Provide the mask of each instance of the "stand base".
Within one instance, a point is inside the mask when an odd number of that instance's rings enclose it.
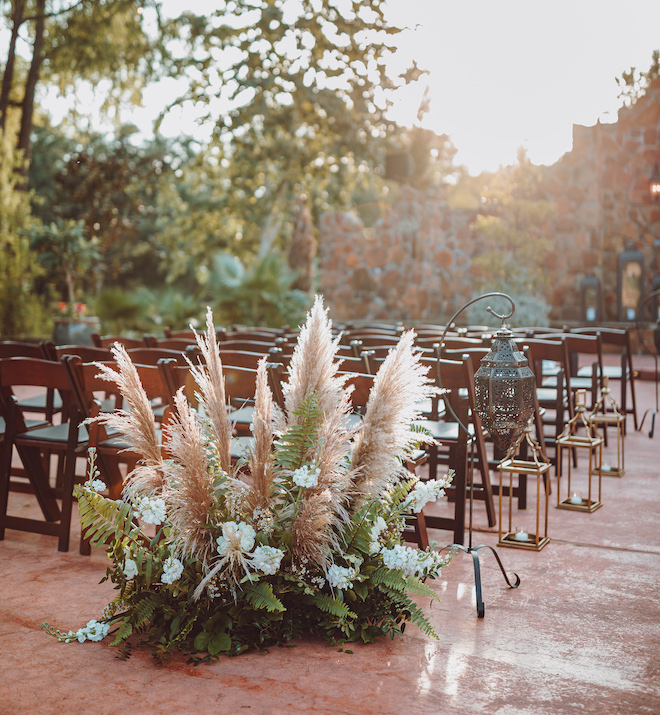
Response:
[[[529,538],[525,541],[517,540],[515,537],[515,532],[509,532],[499,537],[498,546],[503,546],[528,550],[539,551],[547,544],[550,542],[550,538],[546,536],[540,537],[537,544],[536,539],[536,535],[528,534]]]
[[[655,422],[656,416],[658,413],[658,409],[654,409],[652,410],[647,410],[644,414],[641,421],[640,425],[638,429],[641,432],[643,428],[644,422],[648,413],[651,412],[651,425],[650,430],[648,434],[649,438],[653,438],[654,434]]]
[[[483,548],[487,548],[491,550],[498,564],[504,578],[509,588],[514,589],[520,585],[520,577],[514,572],[515,582],[512,584],[495,549],[488,545],[482,545],[466,547],[460,544],[453,544],[452,547],[467,554],[471,555],[473,559],[475,581],[477,614],[479,618],[484,618],[485,614],[485,605],[482,598],[480,566],[478,551]]]
[[[608,465],[602,465],[600,472],[603,477],[622,477],[625,473],[625,469],[622,467],[616,467]],[[598,476],[599,474],[598,469],[592,470],[592,475]]]
[[[570,498],[558,503],[556,508],[586,512],[592,512],[603,506],[601,501],[590,501],[586,499],[582,499],[582,504],[575,504],[570,502]]]

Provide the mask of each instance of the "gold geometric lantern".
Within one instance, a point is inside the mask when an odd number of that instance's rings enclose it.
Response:
[[[499,536],[498,545],[523,549],[539,551],[550,541],[548,534],[548,503],[550,482],[549,478],[550,462],[543,453],[539,444],[531,438],[531,419],[516,446],[510,451],[514,454],[499,464]],[[513,476],[518,475],[519,483],[521,476],[536,478],[536,502],[535,529],[533,533],[523,526],[513,526]],[[531,459],[518,459],[517,455],[524,441],[531,451]],[[507,495],[508,517],[508,531],[503,533],[503,503]],[[541,517],[543,513],[543,531],[541,531]]]
[[[602,428],[604,433],[607,427],[616,427],[616,453],[617,457],[616,466],[604,463],[600,465],[601,471],[604,476],[622,477],[625,471],[624,462],[625,458],[624,445],[625,415],[621,414],[617,404],[611,395],[608,378],[604,377],[600,398],[594,406],[587,419],[597,433],[598,428]]]
[[[578,390],[575,396],[575,415],[565,426],[563,431],[556,440],[557,452],[557,508],[588,512],[592,512],[601,507],[602,455],[603,438],[596,435],[595,429],[586,416],[586,391]],[[572,456],[573,450],[588,452],[587,489],[586,497],[582,492],[577,490],[572,471]],[[562,501],[561,494],[561,482],[564,451],[568,451],[566,496]],[[597,499],[593,498],[592,481],[593,475],[598,477],[597,487],[598,491]],[[585,430],[585,434],[578,434],[577,430],[582,426]]]

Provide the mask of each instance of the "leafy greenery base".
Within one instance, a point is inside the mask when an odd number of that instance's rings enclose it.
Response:
[[[94,491],[90,482],[76,488],[82,527],[93,546],[101,546],[109,540],[108,557],[113,563],[102,580],[115,582],[118,593],[106,608],[99,623],[108,624],[113,646],[124,644],[127,655],[136,643],[150,646],[154,657],[165,660],[176,650],[188,653],[194,663],[209,661],[222,654],[235,655],[247,650],[287,644],[306,635],[320,636],[330,644],[360,641],[371,644],[377,637],[403,634],[407,621],[413,621],[427,636],[436,637],[434,630],[412,596],[437,599],[436,593],[418,577],[385,567],[380,553],[368,556],[373,512],[381,510],[377,504],[366,507],[356,514],[344,536],[351,542],[344,555],[360,565],[350,589],[330,589],[316,585],[323,581],[322,572],[296,572],[296,568],[282,569],[272,576],[254,575],[233,592],[221,585],[220,593],[208,588],[199,599],[193,598],[193,591],[205,575],[202,564],[194,557],[185,561],[182,576],[172,585],[159,580],[169,553],[167,543],[169,527],[161,527],[153,539],[149,539],[137,524],[136,513],[132,503],[107,499]],[[402,526],[401,505],[417,480],[412,479],[393,489],[390,516],[395,517],[397,529]],[[41,627],[63,642],[86,639],[80,632],[62,632],[45,623]],[[129,553],[137,566],[138,577],[128,579],[124,568]],[[440,572],[435,551],[435,566],[428,569],[423,578],[435,578]],[[449,554],[439,562],[447,564],[453,554]]]

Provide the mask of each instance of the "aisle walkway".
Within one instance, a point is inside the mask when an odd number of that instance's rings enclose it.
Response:
[[[343,651],[309,639],[292,648],[273,648],[269,654],[252,653],[197,667],[186,665],[182,656],[163,667],[154,664],[147,651],[138,652],[128,661],[119,660],[104,643],[60,644],[39,629],[44,620],[65,630],[75,629],[98,616],[113,594],[112,585],[98,583],[105,573],[105,555],[97,551],[88,557],[57,552],[55,538],[9,531],[0,546],[0,713],[99,713],[234,713],[274,714],[297,713],[429,713],[618,714],[660,713],[660,606],[657,595],[660,574],[660,423],[654,438],[630,430],[626,443],[626,476],[603,479],[603,507],[591,514],[550,509],[550,544],[539,553],[502,548],[498,550],[507,569],[520,575],[522,582],[518,590],[508,590],[489,550],[481,551],[486,618],[476,619],[472,559],[460,553],[434,585],[441,599],[433,604],[422,603],[439,635],[435,641],[410,625],[402,637],[368,646],[354,645]],[[655,386],[647,381],[638,387],[641,412],[655,405]],[[475,543],[495,544],[498,536],[486,528],[475,535]],[[27,496],[12,493],[13,507],[29,511]],[[486,522],[483,504],[475,505],[475,523],[480,530]],[[444,545],[450,538],[446,532],[431,534]],[[72,527],[72,544],[77,542],[79,527]]]

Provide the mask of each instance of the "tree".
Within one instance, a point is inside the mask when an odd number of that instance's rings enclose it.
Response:
[[[26,231],[34,224],[30,212],[29,195],[25,192],[16,190],[17,170],[22,164],[21,154],[14,148],[11,126],[4,132],[0,131],[0,334],[5,337],[37,335],[43,326],[43,309],[34,291],[34,282],[39,273],[39,267],[31,251]]]
[[[629,106],[635,103],[646,91],[650,83],[660,75],[660,50],[653,50],[651,64],[649,68],[646,72],[638,71],[635,67],[631,67],[627,72],[623,72],[621,77],[616,77],[616,82],[619,88],[619,97],[625,106]]]
[[[6,128],[9,115],[13,109],[19,116],[17,147],[29,161],[37,88],[44,79],[56,85],[63,94],[73,91],[82,78],[97,85],[104,78],[111,83],[110,99],[118,103],[130,96],[132,101],[139,100],[140,90],[159,73],[165,72],[169,64],[167,41],[176,35],[176,27],[160,22],[159,0],[4,0],[1,5],[10,36],[0,91],[0,128]],[[143,24],[143,15],[148,8],[156,14],[155,31],[147,32]],[[19,39],[29,49],[26,58],[18,54]]]
[[[313,212],[333,202],[349,201],[353,177],[364,169],[382,164],[385,142],[396,129],[383,117],[387,105],[383,92],[394,85],[385,71],[390,39],[399,29],[389,26],[384,18],[385,0],[302,0],[294,4],[285,0],[230,0],[191,31],[195,33],[194,67],[181,58],[182,68],[191,79],[190,88],[176,103],[187,100],[208,108],[205,118],[217,118],[213,108],[219,103],[230,108],[217,120],[217,136],[222,154],[230,160],[228,172],[232,187],[229,208],[235,217],[251,217],[241,228],[246,244],[258,244],[261,255],[267,253],[291,216],[294,197],[305,192],[310,198]]]
[[[530,163],[524,150],[519,150],[517,165],[502,169],[494,175],[484,194],[484,207],[472,225],[482,240],[471,267],[477,272],[476,287],[481,291],[503,291],[511,294],[517,304],[516,318],[524,324],[547,324],[549,305],[545,302],[546,274],[544,268],[544,260],[551,247],[546,231],[549,220],[555,213],[555,204],[544,199],[539,169]]]

